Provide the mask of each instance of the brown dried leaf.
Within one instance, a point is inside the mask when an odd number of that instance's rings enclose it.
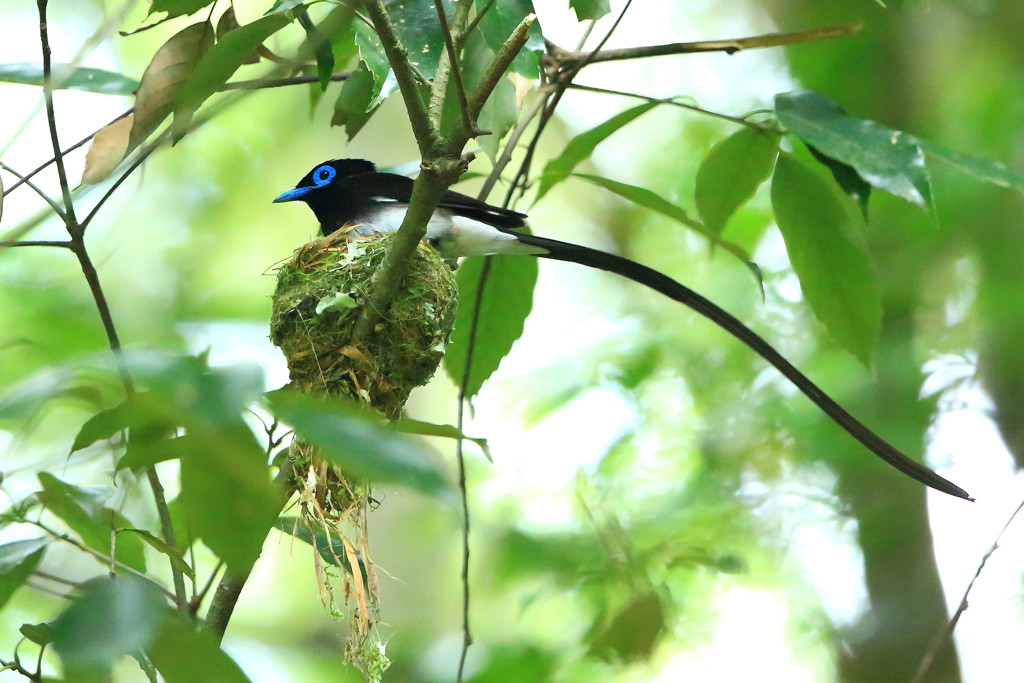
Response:
[[[88,185],[100,183],[110,175],[127,154],[130,134],[133,127],[134,114],[130,114],[118,119],[101,129],[94,135],[86,156],[82,184]]]
[[[158,49],[143,75],[139,89],[136,95],[135,120],[129,139],[129,149],[134,148],[148,137],[172,111],[176,95],[199,61],[214,43],[214,30],[210,22],[202,22],[187,27],[172,37]]]

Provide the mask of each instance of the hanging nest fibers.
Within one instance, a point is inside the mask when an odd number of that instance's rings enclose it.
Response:
[[[393,420],[399,417],[412,389],[427,383],[439,365],[455,321],[458,291],[452,272],[433,248],[420,244],[412,257],[396,296],[359,349],[351,345],[352,333],[373,274],[382,265],[392,236],[386,235],[350,241],[342,230],[329,237],[317,239],[296,250],[292,258],[278,269],[276,290],[272,297],[271,340],[285,354],[293,387],[306,393],[355,401]],[[301,520],[313,534],[315,565],[325,607],[340,616],[329,577],[341,575],[346,603],[351,604],[351,631],[345,657],[371,680],[377,680],[389,664],[376,629],[378,618],[377,583],[366,534],[365,515],[371,501],[368,483],[345,477],[337,468],[319,459],[312,445],[296,439],[290,449],[300,487]]]

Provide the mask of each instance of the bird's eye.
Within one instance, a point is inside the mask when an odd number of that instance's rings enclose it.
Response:
[[[322,186],[327,184],[336,176],[336,171],[333,167],[324,165],[314,171],[313,176],[314,183],[318,186]]]

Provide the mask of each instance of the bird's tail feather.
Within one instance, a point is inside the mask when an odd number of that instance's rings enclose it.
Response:
[[[693,290],[657,271],[628,259],[598,250],[533,235],[515,233],[521,242],[547,250],[541,257],[576,263],[620,275],[657,291],[701,314],[728,332],[774,366],[836,423],[884,461],[910,477],[938,491],[969,500],[973,500],[966,491],[909,457],[880,437],[854,417],[794,366],[765,340],[729,313]]]

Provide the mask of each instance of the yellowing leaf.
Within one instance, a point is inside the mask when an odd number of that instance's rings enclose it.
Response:
[[[99,183],[106,179],[115,169],[127,153],[134,120],[134,114],[130,114],[109,124],[97,132],[94,136],[86,156],[85,167],[82,178],[82,183],[87,185]]]
[[[145,71],[136,96],[135,117],[129,140],[129,148],[133,148],[146,139],[163,121],[171,112],[177,94],[203,56],[210,48],[214,40],[214,30],[210,22],[202,22],[190,26],[177,33],[159,48]]]

